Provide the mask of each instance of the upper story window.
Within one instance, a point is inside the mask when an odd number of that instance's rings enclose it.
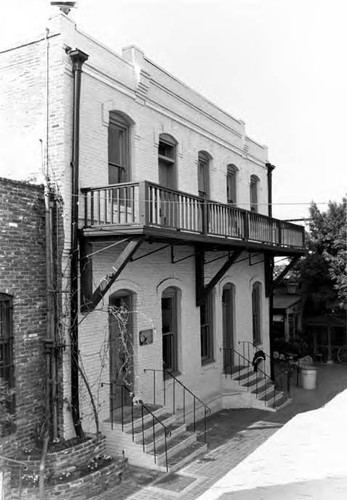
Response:
[[[250,180],[250,207],[251,211],[256,212],[258,212],[258,198],[259,182],[259,178],[255,175],[251,175]]]
[[[198,155],[198,188],[199,196],[205,198],[209,198],[209,167],[210,159],[209,155],[205,152],[201,151]]]
[[[8,433],[12,428],[11,424],[12,420],[11,415],[13,415],[15,407],[15,400],[12,391],[14,387],[14,375],[13,352],[13,336],[12,313],[12,297],[6,294],[0,294],[0,435],[3,433]]]
[[[115,112],[111,112],[108,130],[108,178],[109,184],[115,184],[125,182],[130,180],[130,163],[129,158],[130,154],[129,149],[129,137],[130,123],[120,114]]]
[[[159,184],[164,187],[171,189],[176,189],[177,182],[176,181],[176,155],[177,143],[174,138],[167,134],[161,134],[159,138],[158,155],[159,180]]]
[[[236,205],[237,199],[237,174],[238,170],[236,166],[232,164],[231,164],[227,166],[227,203],[230,204]]]

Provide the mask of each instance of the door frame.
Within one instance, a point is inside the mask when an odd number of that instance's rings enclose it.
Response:
[[[235,285],[230,282],[225,283],[222,289],[222,320],[223,342],[223,347],[228,348],[222,352],[224,352],[223,359],[223,369],[226,374],[228,372],[225,370],[231,370],[234,365],[234,357],[233,353],[229,349],[234,348],[235,344]],[[228,295],[227,296],[226,300],[224,300],[224,294]],[[231,334],[229,333],[231,330]]]
[[[130,370],[126,372],[126,378],[123,378],[121,374],[116,371],[124,365],[117,366],[117,361],[119,361],[119,353],[120,355],[119,345],[116,339],[112,339],[113,334],[118,330],[116,321],[109,311],[109,366],[110,388],[110,405],[112,412],[123,405],[127,406],[130,405],[131,399],[130,391],[123,390],[123,402],[122,399],[122,391],[121,386],[123,381],[127,381],[124,385],[133,391],[134,379],[134,329],[133,314],[135,294],[130,290],[124,288],[113,293],[109,299],[109,306],[111,307],[117,305],[116,302],[124,300],[128,301],[129,305],[128,307],[130,311],[128,317],[127,329],[130,351],[130,359],[131,363]]]

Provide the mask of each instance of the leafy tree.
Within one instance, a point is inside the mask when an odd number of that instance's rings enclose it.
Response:
[[[342,203],[330,202],[326,211],[321,212],[314,202],[309,209],[310,215],[309,231],[307,238],[308,255],[299,263],[299,270],[302,294],[306,297],[306,306],[313,312],[332,313],[347,304],[347,249],[346,216],[347,199],[343,198]]]

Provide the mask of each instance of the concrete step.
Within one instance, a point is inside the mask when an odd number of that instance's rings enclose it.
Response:
[[[259,385],[253,385],[252,388],[251,392],[257,395],[258,399],[261,399],[261,397],[269,392],[274,390],[274,385],[271,380],[261,379],[263,380],[257,384]]]
[[[155,442],[153,438],[153,433],[145,437],[145,453],[152,453],[155,444],[156,449],[163,445],[164,447],[165,439],[165,434],[163,428],[159,428],[155,435]],[[168,426],[168,429],[171,433],[171,435],[167,437],[167,441],[168,441],[186,432],[186,426],[187,425],[175,422]],[[142,439],[141,442],[142,445]]]
[[[122,420],[123,422],[123,431],[127,432],[132,430],[132,421],[141,421],[142,415],[142,409],[141,405],[134,405],[132,409],[128,406],[123,408],[123,413],[121,409],[116,410],[113,415],[113,426],[122,426]],[[164,407],[157,405],[150,405],[146,405],[149,409],[155,416],[159,418],[165,411]],[[152,415],[144,409],[143,412],[143,418],[144,422],[152,421]],[[110,422],[111,424],[111,419],[106,419],[105,422]]]
[[[276,411],[286,406],[291,403],[291,398],[288,397],[285,393],[281,392],[277,394],[275,399],[274,401],[270,401],[267,405],[269,408],[273,408]]]
[[[168,459],[180,453],[189,446],[197,441],[196,434],[187,431],[183,433],[172,437],[167,440],[167,453],[165,447],[165,441],[161,443],[158,447],[156,445],[155,454],[156,460],[158,464],[166,464],[166,452]],[[154,448],[151,452],[152,455],[154,455]]]
[[[263,375],[258,373],[254,373],[248,378],[250,379],[244,379],[247,381],[240,384],[243,386],[252,389],[251,392],[257,388],[259,388],[267,383],[267,381]]]
[[[150,436],[153,435],[153,426],[155,433],[158,433],[159,431],[164,432],[163,424],[166,428],[167,427],[172,424],[176,421],[176,417],[171,413],[161,413],[158,418],[161,424],[155,419],[151,415],[149,420],[148,419],[142,423],[141,419],[134,421],[134,427],[126,431],[127,434],[134,434],[134,441],[142,443],[143,439],[151,440]]]

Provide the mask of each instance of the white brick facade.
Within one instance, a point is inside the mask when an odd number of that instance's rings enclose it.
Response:
[[[50,177],[62,196],[64,207],[63,289],[68,290],[71,190],[72,81],[71,61],[64,49],[76,47],[89,55],[82,72],[80,145],[80,187],[95,187],[108,185],[108,128],[110,111],[122,112],[132,125],[130,131],[130,160],[131,180],[158,183],[158,146],[160,133],[170,134],[177,142],[177,189],[198,196],[198,153],[203,150],[210,155],[210,199],[226,204],[226,176],[228,163],[238,167],[237,188],[237,204],[244,209],[250,209],[250,177],[255,174],[259,179],[259,212],[267,215],[267,149],[245,136],[245,123],[227,114],[146,58],[138,48],[130,47],[123,50],[122,58],[78,30],[67,16],[60,15],[51,21],[49,36],[49,72],[45,73],[46,49],[45,40],[16,51],[16,61],[23,57],[25,68],[16,69],[10,55],[2,54],[0,60],[10,93],[17,71],[27,75],[30,81],[24,82],[13,110],[1,106],[9,127],[3,133],[0,160],[18,167],[23,159],[12,152],[25,147],[33,170],[40,171],[40,141],[48,143],[48,165]],[[172,264],[170,247],[136,261],[130,262],[94,312],[80,315],[79,342],[82,365],[96,400],[101,420],[109,417],[109,320],[107,312],[110,294],[118,290],[130,290],[134,295],[133,343],[134,347],[134,393],[146,401],[152,397],[152,375],[143,371],[147,368],[162,370],[162,336],[161,299],[163,291],[170,286],[178,289],[178,316],[177,320],[179,377],[197,396],[207,402],[222,398],[222,378],[223,362],[221,348],[223,344],[222,293],[224,284],[231,283],[235,288],[234,322],[235,348],[240,340],[252,341],[252,285],[258,280],[262,285],[261,314],[262,347],[269,353],[269,304],[265,294],[263,261],[250,266],[246,252],[238,259],[243,261],[232,266],[213,290],[213,362],[202,366],[200,351],[200,313],[196,303],[194,246],[174,246],[174,259],[188,258]],[[106,243],[95,243],[93,261],[93,289],[111,270],[123,246],[108,248]],[[86,430],[93,430],[90,404],[86,390],[81,388],[82,411]],[[205,282],[208,283],[222,265],[223,259],[206,265]],[[153,328],[153,344],[139,346],[139,331]],[[144,243],[135,257],[160,248],[159,243]],[[222,256],[223,252],[206,253],[207,261]],[[69,371],[66,364],[66,396],[69,397]],[[67,413],[67,434],[69,429],[69,417]],[[26,131],[23,139],[23,125]]]

